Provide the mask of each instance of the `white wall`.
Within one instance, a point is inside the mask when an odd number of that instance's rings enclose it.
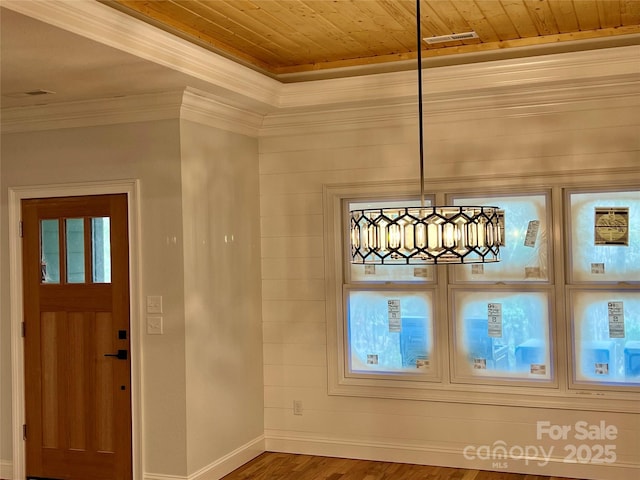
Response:
[[[188,472],[192,475],[230,453],[229,446],[247,446],[245,461],[263,451],[263,421],[262,338],[260,298],[260,265],[258,151],[258,139],[182,120],[181,126],[183,213],[185,255],[184,262],[185,282],[187,434],[187,452]]]
[[[325,271],[325,227],[323,215],[323,185],[368,182],[391,182],[418,179],[417,107],[406,106],[404,110],[390,109],[387,118],[381,108],[373,119],[371,109],[319,110],[316,115],[292,115],[267,121],[260,144],[260,170],[265,384],[265,433],[267,450],[320,454],[491,469],[492,461],[466,461],[462,452],[466,445],[490,445],[501,440],[510,445],[540,445],[548,449],[551,443],[536,439],[536,421],[549,421],[555,424],[573,424],[581,419],[596,425],[601,421],[618,426],[619,434],[616,440],[617,464],[609,469],[562,463],[563,453],[556,444],[555,461],[548,465],[511,460],[506,470],[615,480],[636,478],[640,467],[640,416],[636,414],[337,396],[328,396],[327,322],[331,322],[329,272]],[[455,94],[425,97],[426,176],[437,189],[437,178],[484,177],[487,185],[513,175],[512,186],[525,183],[531,174],[575,171],[633,169],[640,179],[640,117],[638,113],[638,78],[604,78],[617,72],[602,67],[602,79],[595,82],[514,86],[479,90],[462,89],[456,92],[455,78],[448,87]],[[303,401],[303,415],[293,415],[293,400]],[[427,75],[440,75],[427,69]]]

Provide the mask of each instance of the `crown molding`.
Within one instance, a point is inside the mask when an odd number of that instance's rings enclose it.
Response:
[[[557,83],[538,86],[525,84],[518,86],[478,90],[445,92],[423,96],[424,115],[428,119],[426,127],[432,122],[455,122],[462,118],[466,120],[496,117],[534,117],[574,108],[575,104],[587,102],[604,102],[608,104],[617,101],[629,105],[640,105],[640,98],[637,94],[640,89],[640,74],[628,74],[619,76],[596,78],[573,82],[569,84]],[[265,116],[260,133],[261,137],[292,135],[325,132],[397,127],[416,124],[418,120],[417,97],[403,103],[385,104],[329,106],[325,108],[295,109],[284,109]]]
[[[537,88],[555,84],[574,84],[597,81],[607,76],[640,75],[640,45],[634,45],[579,52],[561,53],[522,58],[423,69],[423,88],[426,96],[465,95],[469,92],[532,87]],[[352,105],[360,103],[394,103],[417,100],[417,71],[406,71],[372,75],[286,84],[282,86],[278,104],[281,109],[325,108],[337,105]]]
[[[23,107],[6,108],[2,110],[2,134],[13,133],[106,125],[176,119],[180,118],[180,109],[182,105],[183,91],[164,92],[111,98],[99,99]]]
[[[191,88],[185,90],[35,106],[2,109],[2,133],[12,133],[177,119],[187,120],[223,130],[254,137],[262,137],[351,130],[413,125],[417,122],[417,106],[415,100],[393,103],[344,105],[304,110],[285,109],[266,115],[223,103],[207,93]],[[425,115],[433,121],[452,121],[462,116],[468,120],[473,118],[538,116],[565,109],[578,102],[595,101],[613,102],[622,98],[625,104],[640,104],[640,75],[624,75],[579,82],[569,85],[557,84],[540,87],[527,86],[464,92],[429,95],[423,99]]]
[[[225,104],[197,90],[188,88],[183,90],[110,98],[52,104],[36,106],[8,108],[2,110],[2,133],[12,133],[61,129],[177,119],[187,120],[231,132],[257,137],[264,117],[254,112]]]
[[[189,88],[185,90],[180,114],[180,118],[223,130],[254,137],[258,137],[264,116],[260,114],[244,109],[229,105],[224,104],[202,92],[195,89]]]

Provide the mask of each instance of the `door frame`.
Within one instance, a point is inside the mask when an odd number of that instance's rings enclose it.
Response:
[[[141,294],[140,195],[139,179],[64,184],[8,187],[9,248],[10,298],[12,365],[12,381],[13,479],[25,478],[26,473],[25,444],[22,432],[22,426],[25,422],[24,348],[22,335],[23,309],[23,288],[22,243],[20,235],[21,207],[21,200],[33,198],[47,198],[69,196],[116,194],[126,194],[128,206],[129,254],[131,389],[132,437],[132,452],[133,480],[142,479],[143,465],[142,411],[141,324]]]

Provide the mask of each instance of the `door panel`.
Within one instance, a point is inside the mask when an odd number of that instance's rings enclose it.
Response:
[[[26,446],[26,476],[69,480],[128,480],[132,479],[129,329],[129,291],[127,205],[126,195],[103,195],[99,196],[24,200],[22,204],[25,335],[25,400],[27,429]],[[125,359],[114,356],[117,351],[125,351]]]

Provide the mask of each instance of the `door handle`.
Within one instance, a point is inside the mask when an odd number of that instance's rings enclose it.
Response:
[[[127,360],[128,356],[128,351],[123,349],[119,349],[117,353],[113,354],[104,354],[105,357],[114,357],[120,360]]]

